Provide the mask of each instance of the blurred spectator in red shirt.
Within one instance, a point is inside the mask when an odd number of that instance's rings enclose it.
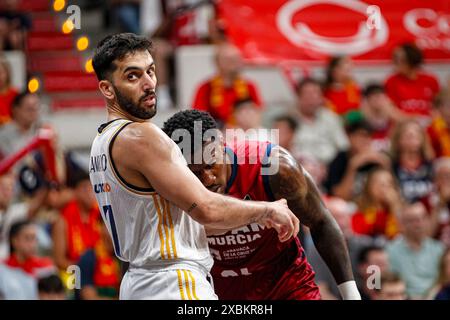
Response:
[[[373,148],[371,139],[372,129],[369,123],[363,119],[358,119],[352,120],[348,119],[345,128],[351,146],[348,150],[339,152],[329,165],[328,170],[328,175],[325,186],[330,194],[337,196],[346,200],[350,200],[360,193],[363,188],[363,184],[369,170],[376,166],[381,166],[387,169],[390,167],[390,161],[388,157]]]
[[[450,300],[450,247],[448,247],[442,256],[441,260],[439,264],[439,272],[438,277],[436,283],[430,291],[428,297],[429,299],[440,300]]]
[[[340,115],[344,115],[348,112],[359,108],[361,100],[360,88],[352,78],[352,62],[350,58],[346,56],[335,56],[330,59],[326,72],[327,77],[325,82],[324,95],[331,103],[331,109]]]
[[[428,127],[427,132],[430,138],[436,157],[446,156],[450,156],[450,91],[442,90],[436,97],[434,101],[434,105],[436,110],[436,114],[433,118],[431,125]]]
[[[287,115],[281,115],[277,117],[273,120],[272,127],[273,129],[278,130],[279,138],[279,145],[287,150],[293,154],[295,153],[294,147],[294,143],[295,133],[299,125],[296,119],[290,115],[286,114]]]
[[[434,76],[426,73],[421,70],[421,66],[423,63],[423,55],[419,48],[413,44],[406,43],[400,46],[395,49],[393,55],[393,61],[396,73],[388,78],[385,84],[386,92],[400,110],[408,114],[416,116],[418,121],[424,126],[428,125],[430,121],[433,97],[439,92],[439,86],[438,82]]]
[[[407,300],[406,285],[405,283],[398,274],[394,273],[388,271],[381,275],[380,282],[380,288],[374,290],[374,300]]]
[[[11,109],[13,100],[17,96],[18,92],[16,89],[11,86],[11,76],[9,64],[4,57],[0,57],[0,126],[7,122],[9,122],[11,118]]]
[[[99,237],[99,222],[100,213],[97,206],[89,176],[84,170],[80,169],[73,173],[69,177],[68,182],[68,186],[74,188],[74,199],[67,204],[61,211],[61,215],[55,223],[53,227],[54,258],[57,265],[61,270],[65,270],[68,266],[76,264],[83,253],[88,249],[93,248],[96,244]]]
[[[36,226],[32,222],[24,220],[16,223],[11,226],[9,235],[10,247],[10,256],[5,262],[8,266],[13,267],[20,268],[27,273],[37,278],[45,276],[56,271],[53,261],[50,258],[37,256],[38,243]]]
[[[421,199],[427,196],[432,191],[432,167],[433,151],[425,131],[415,120],[408,120],[398,124],[394,129],[391,141],[391,154],[393,171],[399,183],[402,194],[406,201],[413,202]]]
[[[397,217],[402,206],[403,201],[401,197],[400,192],[394,177],[390,171],[382,168],[374,168],[369,173],[365,184],[362,193],[357,200],[358,210],[352,217],[352,227],[355,233],[376,237],[382,237],[390,239],[396,236],[399,231]]]
[[[218,70],[218,74],[201,84],[197,90],[193,104],[193,108],[198,110],[207,111],[221,124],[234,124],[233,113],[234,106],[237,101],[247,99],[251,99],[260,108],[261,102],[256,86],[250,81],[242,77],[241,73],[243,65],[241,55],[238,48],[230,44],[222,44],[217,46],[216,57],[215,61]]]
[[[82,255],[78,264],[80,268],[81,276],[81,282],[80,299],[85,300],[116,299],[119,297],[119,290],[121,278],[121,273],[119,261],[115,256],[114,249],[111,238],[104,222],[99,220],[100,228],[100,238],[94,248],[89,249]]]
[[[429,210],[431,210],[432,216],[431,223],[432,221],[432,236],[439,240],[447,246],[450,247],[450,157],[443,157],[434,161],[433,166],[433,180],[435,189],[426,200],[426,204]]]
[[[383,86],[377,83],[373,83],[366,86],[363,93],[364,97],[360,110],[349,112],[345,118],[348,120],[362,118],[369,123],[372,129],[372,143],[375,150],[380,151],[388,151],[390,147],[390,131],[393,126],[396,123],[405,119],[404,115],[392,102],[387,95]]]

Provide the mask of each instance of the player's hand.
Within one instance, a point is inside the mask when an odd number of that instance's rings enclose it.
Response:
[[[279,239],[282,243],[297,235],[299,231],[299,220],[292,212],[288,207],[287,202],[284,198],[274,202],[268,203],[268,208],[269,212],[260,222],[269,228],[273,228],[277,231]]]

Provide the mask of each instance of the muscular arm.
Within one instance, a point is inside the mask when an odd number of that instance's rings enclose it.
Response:
[[[116,162],[120,161],[122,165],[140,173],[162,197],[173,203],[185,211],[194,219],[207,227],[215,229],[227,229],[234,228],[254,222],[259,222],[265,224],[274,222],[273,227],[278,230],[281,241],[288,240],[298,229],[298,220],[287,207],[283,208],[282,203],[248,202],[217,194],[206,189],[194,174],[187,167],[180,156],[178,147],[158,127],[148,124],[133,124],[126,128],[113,145],[113,155]]]
[[[353,276],[348,251],[344,237],[338,225],[322,201],[318,190],[308,173],[303,169],[287,151],[280,147],[277,147],[272,150],[271,160],[279,162],[279,168],[278,173],[269,177],[269,183],[275,198],[285,198],[288,202],[288,206],[300,220],[304,224],[310,228],[311,233],[315,246],[332,273],[338,285],[339,284],[353,280]]]

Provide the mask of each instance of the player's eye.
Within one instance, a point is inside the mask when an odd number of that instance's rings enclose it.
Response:
[[[131,81],[134,80],[136,80],[138,78],[136,74],[132,73],[131,73],[127,75],[127,79]]]

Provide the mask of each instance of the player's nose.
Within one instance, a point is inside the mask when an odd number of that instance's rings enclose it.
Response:
[[[147,74],[145,74],[145,76],[143,78],[143,90],[145,91],[150,90],[154,90],[156,87],[156,82],[157,84],[156,78],[151,76]]]

